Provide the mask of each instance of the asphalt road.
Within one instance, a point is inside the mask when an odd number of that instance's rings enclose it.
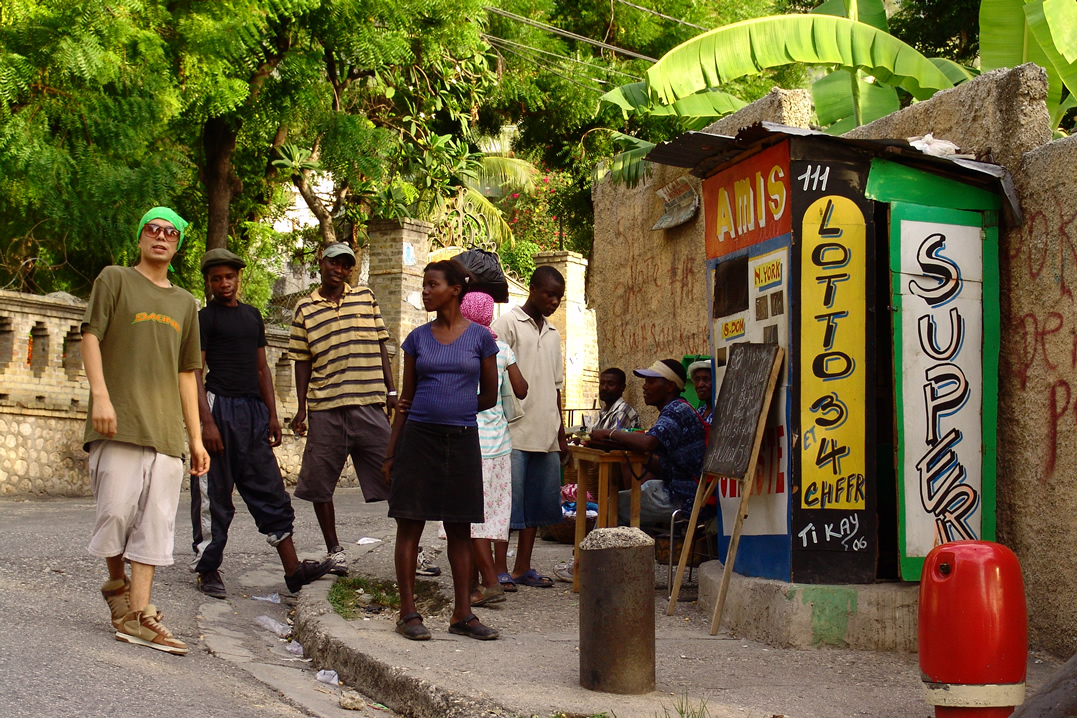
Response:
[[[267,545],[239,500],[222,572],[230,594],[229,601],[210,600],[195,589],[194,576],[186,569],[190,551],[189,496],[182,495],[176,532],[175,565],[157,570],[153,599],[169,628],[192,648],[188,656],[180,657],[116,641],[99,588],[107,577],[104,562],[89,555],[86,548],[94,518],[93,500],[0,501],[0,677],[0,702],[7,717],[125,716],[213,718],[319,716],[393,716],[372,706],[360,711],[345,711],[337,706],[340,689],[317,682],[311,667],[283,650],[286,643],[259,626],[255,619],[264,614],[285,622],[290,607],[252,600],[252,596],[286,591],[276,551]],[[325,554],[310,504],[297,502],[296,544],[302,557],[319,557]],[[360,495],[342,491],[340,514],[360,523],[364,512],[384,513],[384,504],[365,506]]]

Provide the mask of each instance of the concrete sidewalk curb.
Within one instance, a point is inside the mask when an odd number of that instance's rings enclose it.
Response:
[[[827,646],[858,650],[917,653],[917,640],[919,583],[899,582],[853,585],[810,585],[743,576],[734,572],[730,581],[722,623],[724,631],[781,648],[809,649]],[[717,560],[703,563],[698,569],[699,605],[705,616],[711,616],[719,591],[724,566]]]
[[[330,668],[336,671],[343,682],[399,713],[414,718],[488,718],[492,715],[514,715],[511,711],[492,701],[462,695],[409,674],[406,669],[391,665],[355,647],[358,638],[355,629],[332,609],[327,597],[333,581],[317,581],[305,587],[299,594],[294,621],[294,637],[303,645],[305,656],[312,658],[315,668]]]

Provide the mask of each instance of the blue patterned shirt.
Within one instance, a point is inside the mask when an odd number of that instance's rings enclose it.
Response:
[[[700,417],[688,402],[678,397],[663,407],[655,424],[647,433],[659,440],[659,447],[655,453],[660,459],[662,480],[673,499],[690,503],[694,498],[703,463],[705,447],[705,432]]]

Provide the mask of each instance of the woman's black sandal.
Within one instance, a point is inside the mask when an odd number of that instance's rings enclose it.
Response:
[[[469,625],[472,620],[478,622],[478,618],[473,614],[469,614],[465,619],[449,625],[449,633],[474,638],[478,640],[493,640],[499,638],[499,633],[497,630],[484,625],[480,622],[474,626]]]
[[[411,640],[428,640],[432,637],[430,631],[421,623],[422,617],[419,613],[414,612],[403,616],[397,622],[396,632]],[[419,619],[420,623],[409,625],[408,620]]]

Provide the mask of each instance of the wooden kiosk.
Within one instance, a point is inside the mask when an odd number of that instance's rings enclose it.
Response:
[[[929,156],[901,141],[858,141],[762,122],[729,137],[690,132],[651,151],[648,161],[690,168],[702,180],[711,350],[721,366],[736,343],[777,344],[785,353],[753,472],[751,510],[745,518],[733,569],[740,574],[807,583],[865,583],[891,579],[919,580],[923,558],[936,544],[964,538],[995,538],[995,444],[999,331],[998,230],[1001,220],[1021,221],[1006,170],[993,164]],[[725,557],[742,498],[740,481],[717,480],[720,510],[719,555]]]

